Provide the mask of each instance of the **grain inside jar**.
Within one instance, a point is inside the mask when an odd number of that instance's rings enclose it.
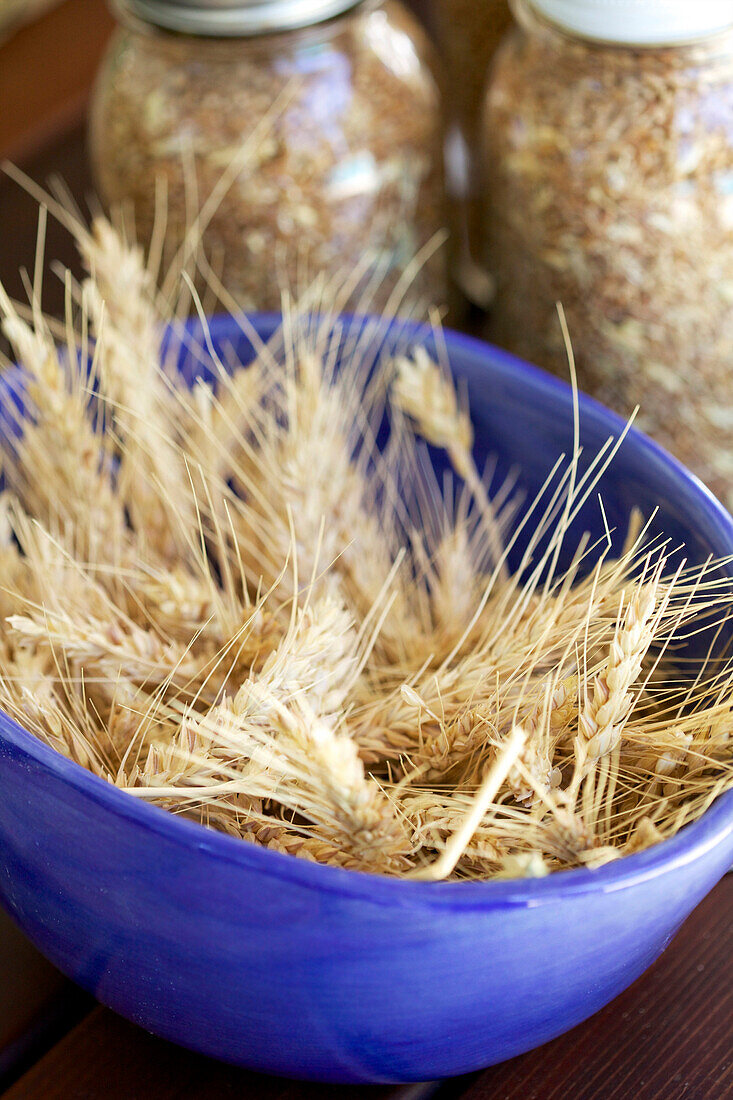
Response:
[[[558,26],[551,17],[558,0],[512,0],[519,27],[499,52],[485,103],[483,196],[488,240],[486,258],[498,289],[490,334],[499,344],[566,377],[567,361],[556,309],[559,300],[565,308],[582,387],[627,415],[637,403],[641,408],[640,424],[698,473],[729,506],[733,501],[733,307],[733,28],[709,23],[703,36],[689,33],[714,10],[706,4],[681,12],[677,32],[688,37],[676,43],[608,41],[613,13],[590,0],[565,6],[581,20],[574,26]],[[645,24],[623,19],[646,15],[623,0],[614,8],[623,34],[632,26],[640,37]],[[606,19],[603,42],[595,39],[587,18]],[[669,5],[655,4],[646,12],[664,19]]]
[[[407,265],[444,227],[440,101],[429,44],[419,26],[398,2],[319,0],[312,9],[341,14],[304,27],[287,25],[277,33],[241,33],[257,4],[232,7],[227,36],[215,36],[223,24],[195,23],[193,33],[173,33],[191,14],[187,5],[165,2],[158,5],[170,27],[155,26],[139,18],[136,1],[131,0],[98,80],[91,122],[91,149],[98,187],[106,204],[132,203],[139,238],[150,241],[156,213],[156,187],[167,194],[167,252],[171,255],[182,242],[186,226],[233,165],[240,165],[205,230],[202,246],[225,287],[243,308],[279,309],[282,291],[320,273],[333,278],[360,268],[365,274],[362,287],[373,286],[373,308],[387,306]],[[445,260],[440,247],[426,259],[408,293],[408,302],[421,298],[442,304],[445,299]],[[302,11],[302,5],[270,4],[281,13]]]

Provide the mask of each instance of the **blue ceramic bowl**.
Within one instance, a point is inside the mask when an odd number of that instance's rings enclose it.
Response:
[[[207,1054],[266,1072],[340,1082],[402,1082],[463,1073],[517,1055],[572,1027],[615,997],[659,955],[678,927],[733,862],[733,793],[719,799],[697,823],[653,849],[599,869],[559,873],[541,881],[423,885],[319,866],[222,836],[129,797],[44,746],[7,717],[0,715],[0,898],[17,923],[54,964],[108,1006],[160,1036]],[[565,385],[482,343],[448,333],[451,366],[469,391],[479,454],[498,453],[499,474],[519,467],[520,485],[532,494],[560,452],[569,450],[572,438],[571,394]],[[660,509],[657,526],[685,543],[690,557],[733,554],[733,520],[699,482],[649,440],[632,431],[600,487],[611,523],[623,521],[633,504]],[[581,433],[588,455],[622,428],[620,420],[588,399],[581,398]],[[218,320],[213,325],[214,340],[248,354],[250,346],[230,321]],[[597,502],[590,502],[578,524],[600,533],[603,528]],[[256,318],[261,335],[273,332],[275,318]]]

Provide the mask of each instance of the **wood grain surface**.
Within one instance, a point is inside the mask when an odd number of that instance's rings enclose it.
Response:
[[[257,1075],[211,1061],[159,1040],[105,1010],[97,1009],[27,1074],[4,1094],[4,1100],[169,1100],[218,1100],[234,1096],[243,1100],[368,1100],[424,1100],[435,1093],[438,1085],[424,1084],[402,1089],[353,1087],[303,1083]]]

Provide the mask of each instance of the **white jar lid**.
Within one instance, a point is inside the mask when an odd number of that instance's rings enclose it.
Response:
[[[126,9],[145,21],[170,30],[203,36],[247,36],[305,27],[332,18],[355,6],[360,0],[112,0],[124,10]]]
[[[568,31],[596,40],[614,43],[645,46],[678,44],[707,36],[733,27],[733,0],[529,0],[533,7],[553,23]]]

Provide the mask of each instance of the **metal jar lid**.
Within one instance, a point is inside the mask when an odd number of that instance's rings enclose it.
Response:
[[[357,6],[360,0],[118,0],[119,5],[144,21],[169,30],[205,36],[247,36],[300,28],[324,21]]]
[[[646,46],[674,45],[693,41],[730,29],[733,25],[733,0],[529,0],[532,6],[561,29],[595,40],[610,43]]]

